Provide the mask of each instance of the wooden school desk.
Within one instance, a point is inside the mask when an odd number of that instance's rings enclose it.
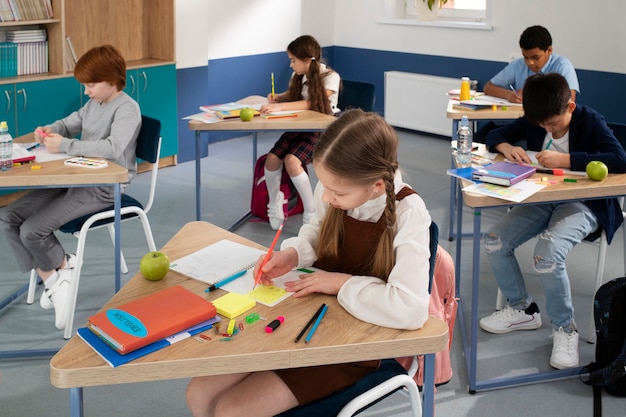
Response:
[[[447,325],[441,320],[431,317],[422,329],[414,331],[396,330],[372,325],[356,319],[339,306],[335,296],[318,294],[298,299],[290,297],[272,308],[258,304],[251,312],[256,312],[269,320],[245,325],[244,329],[229,342],[222,343],[212,330],[205,332],[213,339],[203,343],[190,338],[113,369],[76,335],[50,361],[51,383],[58,388],[70,388],[70,410],[73,417],[83,416],[82,387],[137,382],[173,379],[318,365],[422,354],[426,355],[428,383],[425,381],[424,415],[432,416],[434,381],[434,353],[448,347]],[[192,222],[185,225],[161,250],[173,261],[222,239],[227,239],[263,249],[260,245],[205,222]],[[114,307],[149,293],[178,284],[198,294],[205,295],[204,290],[207,285],[170,271],[163,280],[154,282],[145,280],[139,272],[102,309]],[[293,340],[322,302],[329,306],[328,311],[309,344]],[[264,331],[265,324],[282,314],[286,321],[274,332],[267,335]],[[209,300],[224,294],[223,289],[206,294]]]
[[[121,189],[120,184],[128,181],[128,170],[109,161],[108,167],[96,169],[81,168],[64,165],[64,159],[46,162],[37,162],[15,166],[7,171],[0,172],[0,189],[66,188],[77,187],[108,186],[114,186],[115,232],[115,290],[119,290],[121,283],[120,254],[120,223]],[[44,350],[18,351],[0,351],[0,358],[30,357],[37,356],[50,356],[58,350]],[[18,297],[27,291],[29,284],[27,283],[12,294],[0,301],[0,309],[5,307]],[[30,142],[34,141],[32,134],[16,139],[16,142]],[[39,165],[41,169],[30,169]]]
[[[575,368],[534,373],[516,376],[477,381],[477,341],[479,329],[478,325],[480,265],[481,211],[489,208],[536,204],[545,204],[569,201],[577,201],[621,196],[626,195],[626,174],[611,174],[604,180],[599,182],[590,180],[585,176],[580,175],[570,177],[576,179],[575,183],[562,181],[566,177],[544,174],[534,174],[532,178],[547,177],[557,183],[548,185],[521,203],[516,203],[495,198],[462,191],[462,185],[456,188],[458,202],[462,201],[473,210],[472,278],[471,283],[471,316],[468,336],[462,303],[465,300],[459,300],[459,322],[464,347],[469,380],[469,392],[473,393],[480,390],[510,386],[550,380],[579,375],[581,368]],[[458,238],[456,244],[456,283],[458,292],[461,284],[460,274],[462,239]],[[462,224],[462,208],[459,203],[457,214],[457,236],[461,236]],[[469,184],[468,182],[459,180],[459,182]]]
[[[475,110],[462,110],[452,107],[459,102],[455,100],[449,100],[446,111],[447,118],[452,120],[452,128],[451,139],[455,141],[459,126],[459,122],[463,116],[467,116],[470,122],[474,122],[473,132],[476,132],[477,121],[494,121],[513,120],[523,116],[524,113],[521,105],[507,107],[507,110],[503,110],[503,107],[497,107],[496,110],[491,109]],[[458,203],[455,197],[455,192],[457,185],[457,178],[450,176],[450,199],[449,226],[448,230],[449,236],[449,240],[452,241],[456,235],[454,231],[454,213]],[[454,155],[452,155],[451,168],[455,167]]]
[[[333,116],[309,110],[297,112],[297,117],[266,119],[259,116],[254,117],[252,121],[244,122],[236,118],[208,124],[193,120],[189,120],[189,129],[195,132],[196,196],[196,220],[201,220],[201,178],[200,174],[201,164],[200,158],[201,152],[200,148],[201,144],[200,137],[201,133],[220,132],[252,132],[252,171],[257,159],[257,132],[282,131],[322,131],[337,118]],[[266,98],[261,96],[250,96],[238,101],[238,103],[253,105],[266,102]],[[252,215],[248,212],[228,229],[234,230],[247,220]]]

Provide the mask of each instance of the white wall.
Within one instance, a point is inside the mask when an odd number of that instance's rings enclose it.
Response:
[[[378,24],[377,20],[383,14],[382,0],[176,0],[176,45],[178,68],[204,66],[209,59],[284,51],[288,43],[299,35],[307,33],[315,36],[323,46],[336,45],[341,46],[498,61],[508,61],[510,52],[519,53],[518,41],[521,33],[528,26],[540,24],[548,28],[552,34],[555,52],[566,56],[580,69],[626,73],[626,47],[622,27],[626,11],[626,0],[492,0],[492,31]]]
[[[335,26],[334,45],[433,55],[480,59],[494,61],[508,61],[510,52],[519,52],[518,40],[521,33],[528,26],[539,24],[548,28],[551,33],[555,52],[569,58],[576,68],[621,73],[626,73],[626,46],[622,27],[626,12],[626,2],[622,0],[593,1],[589,0],[491,0],[493,30],[489,31],[411,26],[380,25],[377,20],[382,14],[382,0],[338,0],[335,4]]]
[[[187,68],[207,65],[207,60],[212,59],[285,51],[289,42],[303,34],[312,34],[322,46],[330,46],[334,44],[333,32],[334,24],[334,0],[176,0],[176,51],[178,68]]]

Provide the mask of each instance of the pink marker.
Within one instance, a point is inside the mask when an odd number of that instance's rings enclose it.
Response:
[[[284,317],[279,315],[276,319],[271,322],[266,326],[265,331],[267,333],[271,333],[275,330],[280,326],[280,324],[284,322]]]
[[[34,131],[37,133],[41,135],[46,137],[50,137],[50,135],[44,131],[38,128]]]

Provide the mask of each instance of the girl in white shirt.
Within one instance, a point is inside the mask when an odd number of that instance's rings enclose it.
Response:
[[[261,113],[295,110],[312,110],[327,114],[333,114],[339,111],[337,105],[340,82],[339,74],[322,63],[321,48],[318,42],[309,34],[297,38],[288,45],[287,49],[290,65],[294,72],[290,81],[288,90],[279,94],[268,93],[268,104],[261,106]],[[284,220],[284,205],[287,203],[280,189],[283,164],[302,201],[304,208],[303,223],[308,223],[314,214],[315,209],[312,190],[308,175],[302,166],[311,163],[312,151],[320,136],[320,132],[285,132],[279,139],[269,153],[265,163],[265,177],[269,195],[268,214],[271,227],[276,230]]]
[[[293,269],[314,265],[325,271],[301,275],[299,280],[286,283],[287,289],[299,297],[314,293],[335,294],[342,307],[359,319],[381,326],[403,329],[419,329],[428,318],[429,292],[429,230],[431,219],[422,199],[407,185],[402,183],[397,164],[397,137],[395,131],[378,115],[351,109],[346,112],[324,132],[314,151],[313,162],[319,181],[315,192],[316,214],[309,225],[303,225],[297,237],[285,240],[262,269],[261,282],[267,283]],[[297,406],[311,403],[349,386],[379,367],[378,360],[361,362],[229,375],[194,378],[187,389],[187,402],[194,416],[206,416],[237,415],[273,416]],[[255,277],[261,263],[254,270]]]

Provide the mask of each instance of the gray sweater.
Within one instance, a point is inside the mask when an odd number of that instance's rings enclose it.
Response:
[[[139,106],[130,96],[123,92],[110,102],[103,104],[90,100],[79,110],[60,120],[48,126],[52,131],[64,137],[60,146],[61,151],[73,156],[97,157],[104,158],[128,169],[129,174],[128,183],[122,186],[123,190],[136,174],[136,140],[141,127],[141,114]],[[80,134],[80,139],[75,138]]]

